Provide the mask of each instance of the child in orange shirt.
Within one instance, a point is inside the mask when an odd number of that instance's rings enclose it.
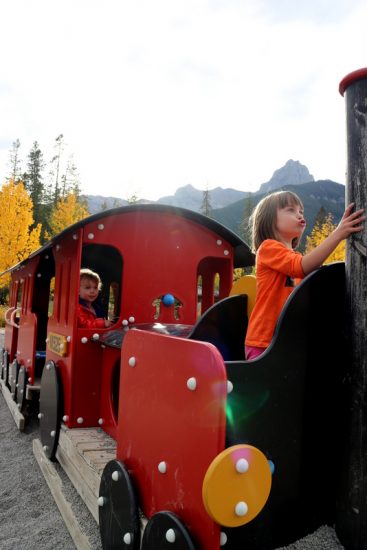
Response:
[[[109,320],[104,318],[103,312],[99,306],[95,302],[101,289],[101,280],[98,274],[89,269],[80,269],[80,276],[79,303],[77,308],[78,324],[79,327],[88,328],[106,328],[111,326],[112,322]]]
[[[251,314],[245,342],[246,360],[254,359],[263,353],[270,344],[280,312],[286,300],[293,289],[303,277],[318,268],[334,250],[341,241],[347,238],[352,234],[362,230],[362,223],[366,217],[362,216],[363,208],[353,213],[353,203],[347,207],[337,228],[317,247],[303,256],[295,250],[306,227],[303,205],[300,199],[295,193],[288,191],[279,191],[264,197],[257,205],[251,217],[253,246],[256,253],[256,298],[255,305]]]

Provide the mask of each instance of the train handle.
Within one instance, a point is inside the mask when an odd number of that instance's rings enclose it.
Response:
[[[20,312],[20,308],[12,307],[5,312],[5,316],[4,314],[6,324],[7,324],[16,328],[19,328],[19,326],[16,322],[15,324],[15,316]]]

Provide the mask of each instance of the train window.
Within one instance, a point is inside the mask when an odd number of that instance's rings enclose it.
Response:
[[[109,289],[108,302],[108,319],[113,320],[117,318],[118,318],[119,314],[118,308],[119,302],[119,284],[116,282],[111,282],[110,285]]]
[[[221,293],[220,292],[220,282],[221,284],[220,278],[220,274],[218,273],[216,273],[214,279],[214,302],[217,302]]]
[[[202,311],[202,277],[200,274],[197,279],[197,317],[198,319],[201,315]]]
[[[232,271],[232,266],[228,259],[223,259],[207,257],[201,260],[198,266],[197,272],[198,288],[198,309],[200,307],[200,314],[202,314],[217,301],[228,295],[231,287],[233,274]],[[199,298],[199,292],[201,295],[201,301]]]
[[[48,317],[50,317],[53,315],[54,305],[54,297],[55,281],[55,277],[52,277],[50,281],[50,286],[48,304]]]
[[[22,299],[23,289],[24,282],[22,280],[18,282],[17,292],[16,303],[16,308],[19,309],[21,308]]]

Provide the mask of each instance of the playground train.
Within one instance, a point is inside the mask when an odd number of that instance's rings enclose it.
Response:
[[[344,294],[344,263],[322,267],[307,278],[294,290],[280,317],[272,343],[263,356],[249,363],[244,358],[244,340],[253,296],[252,279],[233,283],[233,268],[253,266],[255,256],[240,238],[214,220],[188,210],[156,205],[131,205],[96,214],[66,229],[11,270],[10,307],[6,314],[5,344],[1,354],[1,383],[10,393],[20,413],[25,414],[38,391],[41,442],[45,456],[55,461],[62,432],[73,434],[88,428],[104,433],[116,442],[116,456],[104,466],[97,498],[102,545],[104,549],[256,549],[274,548],[288,543],[322,525],[334,521],[339,472],[343,459],[340,446],[344,431],[342,401],[345,350],[342,317]],[[102,281],[100,304],[114,325],[104,329],[79,328],[77,322],[79,271],[85,266],[99,273]]]

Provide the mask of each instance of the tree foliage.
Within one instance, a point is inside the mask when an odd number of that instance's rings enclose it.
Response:
[[[32,227],[34,223],[32,202],[22,182],[15,184],[12,180],[1,188],[0,193],[0,273],[21,261],[40,246],[40,234],[41,226]],[[0,288],[6,287],[9,281],[9,276],[5,276],[0,279]]]
[[[207,185],[207,187],[203,192],[203,198],[202,203],[200,207],[200,212],[204,215],[208,217],[211,217],[211,212],[212,210],[210,198],[210,193]]]
[[[50,237],[56,235],[67,227],[83,219],[89,215],[88,209],[85,204],[80,202],[76,193],[70,193],[64,198],[60,198],[52,212],[49,224],[51,233],[46,236]]]
[[[333,222],[333,218],[331,214],[327,214],[327,215],[323,217],[319,216],[316,219],[315,224],[311,233],[306,240],[306,246],[305,253],[309,252],[318,246],[326,237],[332,233],[336,226]],[[342,241],[332,253],[324,262],[326,264],[337,261],[345,261],[345,241]]]

